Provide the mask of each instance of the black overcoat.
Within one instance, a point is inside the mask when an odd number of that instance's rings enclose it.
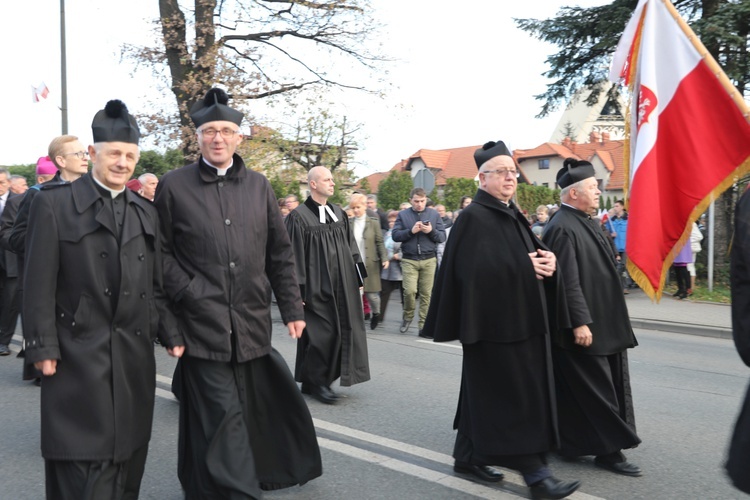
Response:
[[[514,204],[507,206],[480,189],[452,227],[433,291],[424,331],[438,342],[460,339],[464,350],[461,388],[454,427],[471,441],[475,452],[485,456],[520,455],[543,453],[556,448],[558,444],[549,336],[550,319],[547,313],[547,300],[558,300],[556,275],[543,281],[537,279],[529,254],[546,247],[531,231],[528,222]]]
[[[25,195],[18,195],[11,193],[7,198],[5,207],[0,218],[0,247],[3,255],[2,262],[3,268],[7,277],[14,278],[19,278],[19,270],[17,257],[15,253],[8,243],[8,238],[11,231],[21,203]]]
[[[564,284],[569,321],[552,333],[553,342],[561,348],[591,355],[606,355],[618,353],[636,346],[637,342],[632,329],[613,252],[598,224],[586,214],[564,204],[550,219],[543,232],[543,241],[555,253]],[[593,344],[585,348],[575,344],[572,328],[588,324],[593,336]],[[557,315],[565,318],[566,313]]]
[[[484,191],[479,189],[476,195],[480,203],[461,212],[463,222],[454,224],[447,242],[442,262],[433,289],[429,312],[424,328],[438,342],[458,340],[465,344],[481,341],[504,342],[516,342],[533,336],[549,334],[544,285],[537,280],[529,254],[537,249],[548,249],[531,231],[528,222],[515,205],[507,207]]]
[[[736,348],[743,362],[750,367],[750,194],[746,191],[738,203],[735,214],[735,232],[731,252],[731,266],[730,270],[732,303],[732,317],[733,337]],[[749,387],[739,414],[730,444],[726,469],[735,486],[746,493],[750,493],[750,476],[747,471],[750,467],[750,389]]]
[[[105,201],[89,173],[74,183],[57,185],[39,192],[31,205],[26,243],[26,262],[23,310],[27,363],[50,359],[58,360],[56,375],[44,378],[41,390],[41,433],[42,455],[46,460],[126,461],[135,450],[147,444],[150,438],[155,392],[155,365],[153,341],[159,329],[159,311],[163,310],[165,301],[161,288],[161,260],[158,246],[159,228],[156,210],[146,201],[128,190],[124,192],[126,212],[121,234],[116,227],[109,200]],[[174,346],[174,338],[160,337],[165,345]]]
[[[232,166],[225,176],[218,176],[216,170],[200,161],[165,174],[157,186],[155,204],[159,212],[163,231],[164,287],[172,302],[172,310],[186,345],[186,355],[216,361],[229,362],[232,357],[232,331],[236,334],[236,360],[241,363],[271,353],[271,291],[272,287],[284,323],[305,319],[292,263],[294,256],[273,190],[265,176],[246,168],[241,158],[235,153]]]

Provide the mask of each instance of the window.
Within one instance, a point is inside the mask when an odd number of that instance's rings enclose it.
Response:
[[[538,161],[538,165],[539,169],[549,169],[550,167],[550,163],[549,159],[539,159]]]
[[[542,186],[548,188],[549,188],[549,184],[548,182],[544,182],[543,184],[542,182]]]

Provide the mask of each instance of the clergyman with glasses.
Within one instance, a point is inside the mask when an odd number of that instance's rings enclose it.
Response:
[[[89,164],[89,153],[77,137],[72,135],[64,135],[53,138],[48,147],[48,157],[59,171],[51,179],[41,182],[42,178],[37,175],[38,183],[29,189],[21,202],[16,216],[11,228],[4,228],[3,232],[8,234],[7,241],[10,248],[22,259],[25,249],[25,241],[28,224],[29,213],[32,201],[43,185],[53,185],[61,183],[69,183],[75,181],[88,172]]]
[[[593,165],[587,161],[568,157],[557,176],[562,206],[550,219],[543,233],[543,240],[558,256],[566,297],[565,322],[552,334],[554,369],[556,381],[559,427],[561,439],[560,455],[570,459],[594,455],[594,465],[617,474],[634,477],[643,475],[640,467],[628,461],[622,450],[634,448],[642,442],[636,431],[627,349],[637,346],[622,288],[621,277],[618,272],[615,249],[597,221],[590,215],[598,208],[601,194]]]
[[[290,337],[299,338],[305,326],[303,306],[295,272],[294,255],[274,192],[266,177],[247,168],[242,158],[235,152],[243,137],[239,129],[244,114],[228,105],[228,96],[222,89],[212,89],[190,109],[201,154],[197,162],[165,174],[157,186],[155,201],[163,230],[164,286],[170,300],[170,311],[187,346],[175,372],[173,388],[180,401],[178,475],[187,498],[262,498],[262,489],[276,489],[304,483],[322,474],[320,454],[310,413],[282,356],[272,348],[271,289]]]
[[[548,315],[546,297],[557,298],[556,258],[532,232],[527,220],[513,201],[517,186],[518,171],[510,152],[502,141],[487,143],[473,154],[479,173],[479,188],[471,204],[467,206],[452,227],[438,274],[424,330],[438,342],[460,340],[463,351],[461,384],[454,427],[458,431],[453,452],[455,473],[471,475],[485,482],[500,482],[504,476],[494,465],[520,471],[534,498],[563,498],[579,488],[579,481],[562,481],[554,477],[547,466],[546,453],[558,447],[558,436],[555,415],[553,374],[550,353],[550,333],[554,317]]]

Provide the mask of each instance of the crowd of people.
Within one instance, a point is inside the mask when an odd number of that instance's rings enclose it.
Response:
[[[498,466],[519,471],[534,498],[564,498],[579,489],[580,481],[555,478],[547,460],[550,452],[570,461],[591,455],[595,467],[633,478],[643,474],[622,452],[639,446],[627,351],[637,346],[623,293],[630,284],[623,272],[627,216],[621,201],[605,222],[593,218],[601,194],[590,162],[568,159],[558,174],[561,207],[538,206],[532,225],[514,202],[519,172],[504,142],[488,142],[474,154],[480,188],[452,213],[430,201],[423,188],[414,188],[400,210],[382,211],[375,195],[353,194],[344,208],[330,201],[336,187],[331,171],[320,165],[308,171],[309,196],[277,198],[267,178],[247,167],[237,151],[243,117],[221,89],[212,89],[190,109],[201,157],[195,162],[158,178],[151,173],[132,178],[139,156],[140,128],[122,101],[110,101],[92,120],[93,144],[86,149],[74,135],[55,138],[36,166],[37,184],[24,191],[24,183],[0,168],[0,269],[0,355],[7,355],[20,310],[24,340],[24,377],[41,383],[41,444],[48,499],[138,498],[147,457],[155,398],[155,341],[177,360],[172,389],[179,402],[178,477],[187,499],[261,498],[263,491],[303,484],[323,474],[322,462],[313,421],[303,394],[329,406],[341,401],[332,384],[345,387],[371,380],[366,325],[373,331],[383,324],[391,294],[397,290],[404,307],[398,330],[405,335],[416,321],[417,336],[437,342],[460,341],[463,352],[461,378],[454,427],[457,432],[453,452],[455,472],[484,482],[500,482],[504,477]],[[274,302],[297,348],[293,373],[271,343],[271,309]],[[694,262],[695,246],[687,245],[685,264]],[[680,290],[695,286],[681,273]]]

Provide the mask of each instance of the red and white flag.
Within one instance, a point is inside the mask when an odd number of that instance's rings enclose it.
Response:
[[[745,102],[668,0],[640,0],[617,48],[610,73],[610,80],[630,85],[632,100],[628,128],[626,188],[626,198],[629,210],[626,250],[630,275],[652,299],[660,299],[666,276],[675,256],[689,239],[692,224],[722,192],[732,185],[738,177],[750,171],[750,114]]]
[[[32,84],[32,102],[39,102],[42,100],[47,98],[49,94],[49,89],[43,81],[39,87],[34,87]]]

